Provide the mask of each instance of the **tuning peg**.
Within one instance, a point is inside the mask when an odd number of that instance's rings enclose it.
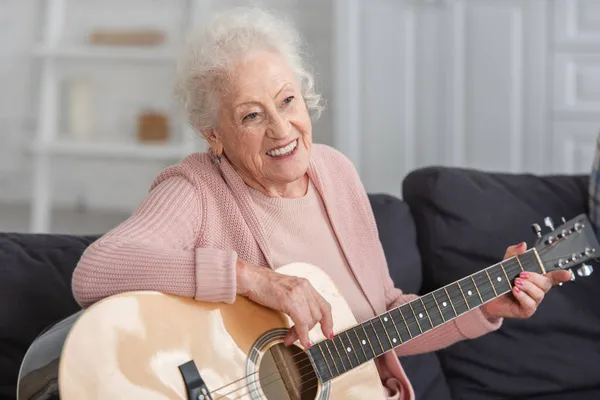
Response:
[[[539,239],[540,238],[542,237],[541,231],[541,228],[539,224],[535,223],[531,225],[531,227],[533,231]]]
[[[570,271],[571,279],[569,280],[574,281],[576,280],[576,276],[574,272],[573,273],[573,269],[568,269],[569,273]]]
[[[567,224],[565,223],[567,222],[565,217],[563,217],[565,216],[561,217],[561,220],[563,224]]]
[[[554,230],[554,223],[551,217],[548,216],[544,218],[544,223],[550,230]]]
[[[583,263],[582,266],[577,269],[577,274],[582,277],[586,277],[592,274],[593,270],[593,268],[591,265]]]

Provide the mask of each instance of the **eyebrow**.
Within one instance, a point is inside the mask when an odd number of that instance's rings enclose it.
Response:
[[[279,96],[287,87],[291,86],[291,83],[287,82],[289,83],[285,83],[281,88],[275,95],[273,98],[275,98]],[[245,101],[245,102],[238,104],[235,107],[236,111],[239,107],[249,104],[256,104],[256,101]]]

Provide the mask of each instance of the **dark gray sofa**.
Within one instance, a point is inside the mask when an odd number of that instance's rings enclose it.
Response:
[[[525,240],[531,246],[535,238],[529,224],[542,221],[545,216],[569,218],[587,211],[587,176],[546,176],[495,174],[465,169],[432,167],[414,171],[403,181],[403,201],[391,196],[371,194],[370,199],[376,218],[391,274],[397,286],[407,292],[425,293],[477,271],[500,260],[507,246]],[[401,360],[415,388],[418,400],[521,399],[600,399],[600,303],[595,299],[600,293],[600,271],[588,277],[552,290],[536,314],[529,320],[506,320],[500,330],[477,339],[460,342],[438,352],[405,357]],[[44,328],[78,311],[79,307],[72,297],[70,282],[72,271],[83,250],[98,236],[39,235],[0,233],[0,399],[14,399],[19,365],[29,345]]]

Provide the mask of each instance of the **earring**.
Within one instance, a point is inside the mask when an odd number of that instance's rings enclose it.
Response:
[[[219,165],[221,162],[221,155],[217,154],[213,149],[212,146],[209,150],[215,163],[215,164]]]

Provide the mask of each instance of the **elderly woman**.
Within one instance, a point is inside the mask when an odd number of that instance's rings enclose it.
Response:
[[[300,261],[318,266],[331,276],[359,322],[416,298],[393,287],[368,198],[357,173],[347,158],[332,148],[312,143],[311,113],[316,118],[322,110],[320,97],[315,91],[312,76],[299,50],[300,37],[288,24],[260,10],[233,10],[217,17],[201,31],[192,36],[180,66],[177,93],[194,129],[208,141],[210,152],[192,155],[162,172],[151,186],[151,191],[131,217],[87,248],[73,275],[74,296],[85,307],[105,297],[127,291],[154,290],[209,302],[234,302],[237,294],[289,315],[294,323],[285,341],[288,346],[297,340],[309,348],[308,332],[318,323],[326,338],[335,335],[330,306],[307,280],[276,273],[277,266]],[[496,299],[404,345],[375,360],[389,398],[413,399],[415,394],[396,356],[432,351],[498,329],[503,317],[525,318],[531,316],[553,283],[569,280],[568,272],[560,271],[546,276],[522,273],[511,294]],[[524,253],[525,244],[508,247],[506,257]]]

